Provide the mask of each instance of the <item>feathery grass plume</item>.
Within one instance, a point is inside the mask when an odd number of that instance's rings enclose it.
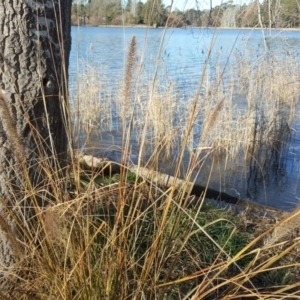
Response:
[[[50,241],[54,242],[58,242],[62,236],[62,229],[59,212],[58,211],[58,207],[54,206],[48,205],[45,210],[44,215],[44,231],[46,236]]]
[[[126,111],[129,107],[130,103],[130,98],[132,82],[134,70],[135,63],[136,47],[136,39],[134,35],[131,40],[127,57],[126,66],[124,77],[124,86],[123,95],[124,99],[123,108],[124,117],[125,117]]]
[[[8,218],[3,216],[2,211],[0,214],[0,239],[3,241],[8,241],[12,251],[13,252],[7,251],[6,247],[9,246],[5,243],[0,243],[0,251],[1,261],[5,263],[7,262],[10,267],[11,263],[19,260],[23,257],[24,250],[21,245],[17,238],[16,232],[12,229],[13,225],[8,221]],[[3,266],[0,265],[1,270]],[[2,273],[2,269],[1,271],[0,273]]]
[[[16,214],[17,209],[13,210],[14,200],[12,196],[10,205],[5,202],[9,199],[0,199],[0,205],[1,209],[0,216],[0,227],[1,237],[2,243],[0,243],[1,247],[1,252],[0,254],[1,258],[4,262],[14,260],[14,261],[18,260],[23,252],[20,247],[20,243],[18,242],[17,237],[15,218],[19,218]],[[23,148],[20,142],[16,128],[16,124],[11,115],[7,102],[4,95],[0,89],[0,109],[2,118],[2,122],[4,129],[8,133],[7,137],[11,143],[12,149],[17,160],[18,165],[14,165],[14,170],[19,177],[18,172],[22,173],[25,177],[25,179],[28,183],[28,172],[26,168],[24,157],[24,153]],[[17,192],[15,189],[17,187],[12,187],[10,182],[6,182],[8,187],[9,185],[12,191]],[[9,243],[11,248],[12,252],[6,250],[2,247],[7,247]],[[10,257],[6,257],[9,253]]]
[[[204,142],[209,132],[214,126],[214,124],[218,122],[218,120],[217,119],[220,112],[222,110],[225,99],[224,97],[216,106],[212,113],[210,115],[207,119],[204,124],[203,129],[201,136],[201,140]]]
[[[9,139],[14,151],[16,155],[16,157],[20,166],[25,167],[24,156],[23,157],[24,152],[16,129],[16,125],[15,122],[12,117],[6,100],[4,95],[2,91],[0,89],[0,107],[2,119],[2,121],[5,131],[8,133],[7,138]]]

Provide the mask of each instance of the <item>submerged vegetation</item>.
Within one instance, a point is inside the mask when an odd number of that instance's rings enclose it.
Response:
[[[231,53],[235,60],[229,64],[217,60],[209,67],[214,70],[213,77],[207,73],[208,61],[203,67],[197,90],[193,95],[182,97],[173,82],[165,78],[161,80],[158,71],[160,59],[158,54],[152,78],[143,72],[143,59],[137,60],[136,42],[133,37],[128,49],[123,82],[109,88],[116,93],[110,93],[96,68],[87,65],[88,71],[79,72],[76,94],[70,101],[74,135],[84,133],[88,143],[91,136],[100,136],[106,131],[121,136],[120,162],[113,162],[107,158],[100,168],[93,160],[89,166],[83,165],[74,149],[70,149],[69,162],[64,185],[60,184],[61,179],[44,160],[42,166],[49,177],[46,184],[27,194],[43,195],[49,204],[45,207],[34,207],[35,222],[25,222],[22,214],[13,207],[5,207],[6,213],[15,223],[22,240],[10,233],[9,238],[17,254],[16,265],[4,270],[5,280],[1,281],[0,299],[158,299],[300,299],[299,218],[300,210],[273,215],[233,206],[218,206],[205,198],[205,193],[196,199],[189,188],[189,184],[175,184],[180,178],[187,183],[194,181],[195,176],[208,167],[212,171],[219,158],[225,166],[237,160],[263,175],[264,166],[270,165],[287,151],[296,114],[300,88],[298,62],[295,57],[288,55],[277,58],[266,55],[259,60],[253,61],[251,52],[248,56]],[[172,166],[174,180],[167,187],[159,184],[151,176],[153,171],[163,171],[168,164]],[[135,164],[136,169],[147,167],[149,177],[132,171],[131,138],[137,139],[139,148]],[[111,164],[118,164],[117,171],[112,172]],[[0,218],[0,224],[6,226],[6,221]]]

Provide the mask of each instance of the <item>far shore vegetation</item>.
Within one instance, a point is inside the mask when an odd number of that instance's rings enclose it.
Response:
[[[220,5],[212,6],[208,9],[203,8],[200,1],[194,1],[194,8],[176,7],[176,3],[172,6],[165,6],[162,0],[149,0],[145,1],[131,0],[126,1],[118,0],[78,0],[73,1],[72,12],[72,25],[88,25],[95,26],[112,25],[116,26],[125,25],[143,25],[155,27],[170,27],[177,28],[190,26],[197,27],[213,27],[236,28],[254,28],[258,27],[271,28],[298,28],[300,25],[300,6],[298,1],[292,0],[270,1],[252,1],[248,4],[237,5],[232,1],[220,1]]]

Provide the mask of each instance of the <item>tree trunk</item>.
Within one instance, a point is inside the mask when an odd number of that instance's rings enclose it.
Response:
[[[50,198],[44,193],[50,180],[47,168],[51,166],[53,174],[63,174],[67,156],[67,135],[66,126],[68,122],[64,109],[66,109],[68,66],[69,56],[71,45],[71,0],[0,0],[0,7],[0,151],[0,197],[2,201],[0,220],[1,229],[0,234],[0,266],[10,266],[16,259],[13,253],[13,243],[8,237],[14,226],[12,221],[8,222],[10,226],[4,225],[8,218],[3,216],[7,211],[7,207],[13,207],[17,210],[24,212],[24,205],[33,207],[45,205]]]

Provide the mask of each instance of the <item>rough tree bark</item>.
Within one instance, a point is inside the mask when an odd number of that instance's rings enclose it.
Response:
[[[71,41],[71,0],[0,0],[0,7],[0,164],[0,196],[3,204],[0,210],[0,226],[5,204],[13,206],[31,205],[30,200],[23,202],[27,189],[40,188],[44,183],[45,172],[41,166],[45,161],[60,171],[65,166],[67,151],[67,135],[65,123],[66,119],[63,112],[67,93],[67,73]],[[8,229],[3,225],[0,231],[0,266],[9,266],[15,261],[8,238]],[[42,197],[38,197],[38,204],[42,206],[46,200]],[[24,167],[28,172],[28,178],[24,173]]]

